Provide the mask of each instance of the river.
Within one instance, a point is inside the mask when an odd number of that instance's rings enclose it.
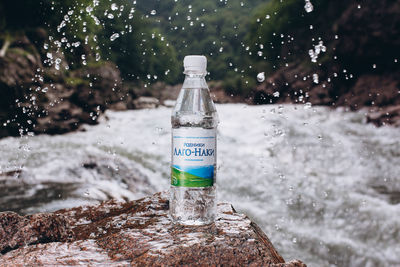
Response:
[[[218,196],[220,201],[231,202],[237,210],[246,214],[259,224],[285,259],[299,258],[311,266],[400,266],[400,129],[388,127],[377,128],[365,123],[363,112],[349,112],[305,105],[284,105],[250,106],[242,104],[217,105],[221,123],[218,132]],[[87,126],[81,131],[58,136],[39,135],[19,138],[11,137],[0,140],[0,210],[13,210],[25,214],[48,211],[85,204],[92,204],[110,198],[130,200],[161,190],[168,189],[170,156],[170,108],[161,107],[156,109],[117,112],[107,111],[97,126]]]

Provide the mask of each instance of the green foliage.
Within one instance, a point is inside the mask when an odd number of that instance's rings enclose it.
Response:
[[[176,55],[173,47],[169,46],[162,40],[162,36],[157,30],[152,28],[149,22],[140,13],[135,10],[135,6],[130,2],[123,0],[112,1],[119,9],[114,11],[110,7],[111,3],[106,1],[101,2],[99,7],[96,10],[96,15],[100,20],[102,27],[101,33],[98,34],[98,43],[100,46],[103,57],[116,63],[125,79],[136,79],[152,81],[161,80],[168,82],[173,82],[178,74]],[[114,41],[109,38],[114,34],[118,34],[118,36]],[[113,17],[112,19],[108,18],[110,13]],[[152,76],[149,80],[148,75]]]
[[[46,28],[51,39],[45,41],[49,47],[49,52],[62,53],[72,69],[79,68],[86,64],[92,64],[100,58],[110,60],[116,63],[125,79],[147,80],[148,75],[151,75],[150,82],[160,79],[167,82],[175,82],[179,73],[176,53],[173,47],[166,44],[158,30],[153,28],[149,22],[136,9],[132,1],[120,0],[111,1],[75,0],[54,1],[50,0],[35,1],[5,0],[0,3],[0,45],[2,40],[17,35],[23,35],[38,27]],[[111,42],[110,37],[116,32],[120,37]],[[111,7],[112,3],[116,5],[117,9]]]
[[[247,37],[247,43],[250,44],[253,58],[258,59],[259,55],[259,52],[262,52],[262,57],[269,62],[269,67],[271,70],[272,65],[277,64],[280,60],[280,56],[283,42],[287,41],[285,37],[290,29],[297,26],[295,25],[303,24],[305,11],[303,7],[304,1],[292,0],[281,1],[277,0],[272,0],[256,13],[251,24],[249,33]]]
[[[52,28],[60,23],[64,15],[66,15],[67,11],[77,7],[84,7],[88,5],[93,1],[89,0],[65,0],[61,1],[43,0],[39,1],[31,0],[3,0],[0,4],[0,11],[1,19],[0,26],[10,32],[23,31],[38,27],[42,27],[46,25]],[[81,15],[82,21],[84,21],[86,16],[85,14]],[[81,24],[77,20],[76,25]]]
[[[230,91],[235,94],[247,92],[251,79],[246,79],[245,80],[243,72],[247,72],[250,61],[248,54],[242,41],[247,33],[250,21],[252,10],[257,6],[265,1],[258,0],[252,1],[242,1],[238,0],[222,1],[207,0],[197,1],[181,0],[176,2],[173,0],[150,0],[148,1],[137,1],[137,8],[145,14],[148,14],[153,23],[153,26],[158,28],[166,36],[166,40],[177,50],[177,58],[181,63],[184,56],[190,54],[202,54],[207,56],[208,60],[208,70],[211,74],[207,77],[212,80],[223,80],[225,85],[230,86]],[[177,83],[182,81],[182,76],[178,76]],[[156,10],[156,15],[151,15],[152,10]],[[245,83],[246,80],[250,81]]]
[[[330,30],[334,22],[341,14],[348,5],[345,1],[339,1],[317,0],[311,1],[314,7],[314,11],[310,13],[305,12],[304,1],[290,0],[273,0],[259,8],[253,17],[249,32],[246,37],[246,41],[250,46],[253,60],[266,71],[270,72],[288,62],[299,61],[303,61],[308,55],[308,50],[323,36],[325,42],[333,39],[333,35],[327,37],[327,31]]]
[[[148,0],[144,1],[108,0],[97,1],[89,0],[41,1],[3,0],[0,4],[0,40],[37,27],[45,27],[53,38],[52,49],[61,51],[72,69],[96,63],[100,59],[115,62],[126,80],[153,82],[161,80],[170,83],[182,82],[182,61],[184,56],[190,54],[205,54],[208,59],[209,80],[221,80],[228,93],[245,95],[256,83],[255,78],[258,70],[271,71],[285,63],[298,60],[302,57],[308,57],[308,50],[340,14],[346,5],[345,1],[313,0],[314,12],[308,13],[304,10],[304,1],[290,0],[251,1],[235,0],[224,1],[206,0],[199,1],[183,0]],[[67,39],[58,46],[54,47],[54,40]],[[120,35],[114,40],[109,39],[114,33]],[[76,47],[70,44],[80,42]],[[315,26],[311,32],[310,25]]]

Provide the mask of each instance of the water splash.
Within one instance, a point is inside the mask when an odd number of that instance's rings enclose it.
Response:
[[[304,7],[307,13],[308,13],[312,12],[314,8],[312,4],[309,0],[305,0],[305,5]]]
[[[319,43],[313,47],[315,48],[309,50],[309,55],[311,59],[312,62],[317,62],[318,57],[321,52],[326,52],[326,46],[324,46],[323,41],[319,41]]]
[[[115,11],[118,10],[118,5],[114,3],[112,3],[111,6],[111,10]]]
[[[263,82],[265,79],[265,72],[261,72],[257,74],[257,81],[259,82]]]
[[[313,77],[313,82],[316,84],[320,83],[319,82],[319,78],[318,74],[314,73],[312,77]]]
[[[113,41],[120,37],[119,33],[115,33],[110,36],[110,40]]]

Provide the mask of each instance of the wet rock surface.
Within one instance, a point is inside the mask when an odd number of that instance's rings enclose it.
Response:
[[[4,253],[22,246],[39,243],[55,242],[60,241],[66,241],[73,234],[70,228],[67,218],[62,215],[54,214],[36,214],[23,217],[13,212],[2,212],[0,215],[0,252]]]
[[[306,266],[301,262],[296,260],[286,263],[257,225],[244,215],[236,213],[231,205],[223,203],[218,205],[219,216],[214,224],[205,226],[182,226],[172,224],[167,215],[168,209],[167,193],[162,192],[139,200],[125,203],[112,201],[108,201],[96,206],[85,206],[63,210],[48,214],[37,214],[23,217],[11,212],[0,213],[0,247],[3,253],[0,257],[0,266],[45,265],[93,265],[122,266],[169,266],[186,265],[209,266],[221,265],[238,266]]]

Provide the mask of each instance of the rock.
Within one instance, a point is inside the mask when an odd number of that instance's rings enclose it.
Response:
[[[295,63],[292,63],[287,67],[279,69],[275,72],[262,83],[257,86],[253,93],[252,99],[255,104],[284,103],[290,102],[291,103],[301,103],[310,102],[317,105],[330,105],[333,101],[330,92],[331,85],[326,83],[314,83],[313,78],[314,72],[304,65]],[[320,70],[315,72],[319,77],[319,79],[325,79],[325,74]]]
[[[308,40],[316,36],[305,37],[310,33],[303,32],[307,24],[286,33],[298,41],[294,43],[288,42],[284,45],[280,55],[281,58],[287,58],[288,64],[282,65],[272,73],[266,72],[268,78],[254,89],[251,97],[254,104],[285,103],[300,103],[309,102],[315,105],[346,106],[353,110],[374,107],[387,107],[399,105],[400,99],[400,66],[396,52],[400,44],[400,2],[387,0],[378,1],[366,0],[361,4],[355,1],[342,1],[326,2],[326,8],[317,16],[313,20],[313,25],[318,25],[319,37],[326,47],[326,52],[320,55],[316,64],[311,62],[307,51],[312,47]],[[396,119],[388,119],[386,124],[395,123]],[[318,83],[314,82],[313,75],[318,74]],[[287,57],[289,50],[292,57]],[[339,15],[335,13],[342,9]]]
[[[55,214],[36,214],[23,217],[13,212],[2,212],[0,215],[0,252],[3,253],[16,248],[32,244],[62,241],[65,241],[73,234],[69,227],[67,220],[63,215]]]
[[[354,86],[345,94],[340,97],[337,102],[338,105],[350,106],[352,110],[357,110],[363,107],[384,107],[400,105],[400,71],[394,73],[377,75],[375,74],[368,74],[360,76]]]
[[[170,85],[166,84],[163,82],[158,82],[146,87],[137,87],[134,89],[137,95],[149,97],[153,97],[159,100],[163,105],[167,106],[172,103],[168,101],[172,100],[175,101],[178,97],[180,91],[182,87],[182,84]],[[210,90],[212,99],[216,103],[244,103],[244,97],[240,95],[231,95],[227,94],[222,82],[220,81],[211,81],[207,83]]]
[[[116,65],[110,62],[103,62],[98,65],[80,69],[72,73],[70,78],[71,82],[74,82],[77,88],[71,98],[71,102],[81,107],[85,110],[92,112],[98,109],[103,111],[111,105],[120,102],[128,103],[127,108],[135,108],[132,104],[129,105],[136,96],[133,91],[123,86],[119,70]],[[88,80],[87,77],[91,77]]]
[[[34,87],[36,88],[41,85],[41,81],[35,79],[36,70],[42,68],[40,58],[34,46],[24,37],[20,37],[15,40],[5,52],[4,57],[0,57],[0,122],[2,126],[0,130],[0,137],[11,135],[20,135],[20,129],[31,129],[36,113],[35,109],[40,109],[40,98],[37,92],[30,89]]]
[[[358,74],[369,72],[382,73],[389,73],[396,69],[399,69],[399,65],[394,62],[395,55],[400,45],[400,1],[382,0],[378,2],[373,0],[367,0],[362,3],[355,1],[341,1],[346,3],[347,8],[336,21],[333,25],[333,29],[339,38],[334,40],[333,45],[336,54],[342,67],[355,72]],[[373,69],[373,64],[376,64],[376,69]]]
[[[216,103],[243,103],[245,100],[243,96],[238,94],[231,94],[227,93],[227,89],[221,81],[211,81],[207,83],[210,89],[212,100]]]
[[[396,105],[398,106],[392,106],[381,108],[376,109],[376,108],[371,110],[367,115],[367,122],[371,122],[377,126],[390,125],[392,125],[396,127],[400,127],[400,105]]]
[[[38,134],[44,133],[51,134],[60,134],[76,130],[83,124],[96,124],[100,114],[110,107],[119,110],[130,109],[134,108],[133,101],[136,97],[135,93],[129,88],[123,85],[120,73],[116,65],[110,62],[100,62],[71,71],[65,72],[68,62],[61,52],[46,50],[42,47],[47,35],[46,30],[38,29],[30,32],[29,36],[36,43],[36,47],[27,36],[14,37],[4,56],[0,56],[0,125],[0,138],[10,135],[14,136],[31,132]],[[55,63],[51,67],[41,62],[47,58],[47,53],[52,53],[52,57],[60,60],[59,69],[55,68]]]
[[[274,248],[267,237],[256,224],[252,222],[244,215],[236,213],[230,204],[222,203],[218,205],[219,216],[214,224],[203,226],[184,226],[172,224],[167,215],[168,207],[167,194],[163,192],[136,201],[123,203],[114,201],[108,201],[96,206],[86,206],[63,210],[48,214],[42,214],[32,215],[43,220],[40,225],[45,225],[39,230],[28,234],[26,239],[19,238],[17,242],[9,242],[13,236],[23,237],[15,226],[19,223],[26,225],[33,217],[22,217],[10,212],[0,214],[0,229],[12,229],[7,232],[1,232],[0,246],[4,254],[0,258],[0,266],[20,266],[25,265],[32,266],[77,265],[138,266],[175,266],[179,265],[208,266],[222,265],[237,266],[270,266],[281,267],[296,266],[301,267],[306,265],[297,260],[286,263]],[[47,229],[47,239],[40,238],[48,222],[52,220],[55,230]],[[23,247],[15,244],[29,244]],[[37,228],[35,223],[33,229]]]
[[[135,108],[140,109],[148,109],[155,108],[159,106],[159,101],[157,98],[151,97],[147,97],[141,96],[133,101]]]

